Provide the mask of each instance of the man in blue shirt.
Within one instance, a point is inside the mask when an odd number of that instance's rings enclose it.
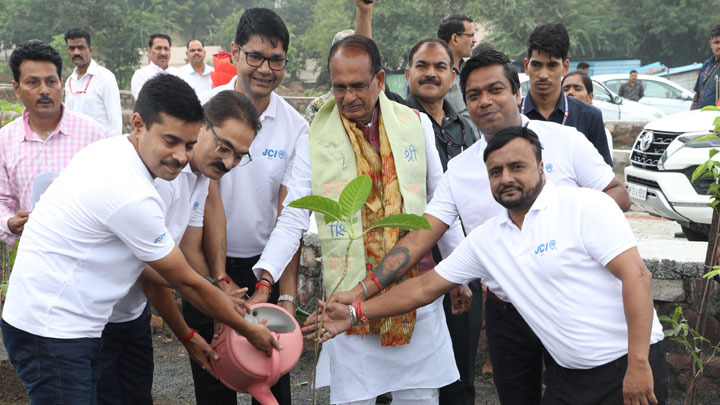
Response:
[[[520,111],[530,119],[552,121],[560,124],[574,127],[586,136],[602,156],[606,163],[612,166],[612,157],[605,133],[601,110],[570,97],[565,96],[561,88],[561,80],[563,75],[567,73],[569,66],[568,54],[570,43],[567,29],[561,23],[549,23],[537,26],[530,35],[528,41],[528,54],[524,61],[525,72],[530,77],[530,87],[529,94],[523,98]]]
[[[710,33],[710,45],[713,55],[707,60],[703,64],[694,88],[695,96],[691,109],[700,109],[708,105],[716,105],[717,100],[715,83],[719,76],[720,72],[720,24],[716,24],[712,29]]]

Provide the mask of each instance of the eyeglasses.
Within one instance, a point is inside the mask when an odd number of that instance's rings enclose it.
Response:
[[[475,33],[459,33],[455,35],[463,36],[466,36],[471,38],[475,36]]]
[[[266,60],[268,61],[268,65],[271,70],[282,71],[288,61],[288,57],[279,57],[275,56],[268,58],[259,53],[255,52],[249,53],[240,47],[238,47],[246,56],[246,61],[249,66],[256,67],[261,67]]]
[[[236,161],[238,166],[243,166],[247,164],[253,160],[249,152],[237,154],[234,150],[228,147],[222,143],[214,130],[214,128],[211,123],[207,120],[207,125],[215,139],[218,145],[215,150],[215,151],[222,159],[226,159],[232,157],[235,163]]]
[[[331,90],[336,97],[342,97],[346,95],[346,93],[350,92],[356,95],[362,94],[369,90],[370,86],[376,77],[374,76],[367,84],[354,84],[349,87],[333,83],[331,86]]]

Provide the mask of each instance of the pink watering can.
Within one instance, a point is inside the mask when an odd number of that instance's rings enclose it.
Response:
[[[263,319],[267,319],[267,325],[273,336],[284,348],[280,351],[273,349],[270,357],[253,347],[248,340],[229,327],[223,325],[219,335],[211,341],[211,345],[220,358],[211,362],[214,369],[222,382],[228,387],[236,391],[250,394],[263,405],[278,405],[277,401],[270,391],[270,387],[276,383],[280,377],[290,371],[298,361],[302,352],[303,345],[300,327],[295,318],[282,308],[276,305],[265,303],[251,305],[251,311],[245,315],[245,320],[251,323],[260,324]]]

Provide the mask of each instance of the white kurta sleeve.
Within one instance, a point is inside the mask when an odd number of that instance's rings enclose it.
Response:
[[[421,122],[426,148],[427,176],[427,199],[429,203],[433,198],[434,193],[443,176],[442,165],[435,144],[435,138],[432,124],[426,114],[420,112]],[[438,242],[438,247],[443,257],[448,257],[455,247],[464,239],[464,235],[458,219],[451,222],[450,227],[444,234]]]
[[[120,95],[118,85],[115,76],[111,73],[103,77],[103,99],[107,117],[108,117],[108,131],[110,136],[117,136],[122,134],[122,112]]]
[[[308,136],[306,132],[299,137],[293,161],[291,180],[287,186],[288,194],[285,200],[283,210],[259,260],[253,268],[257,276],[264,270],[268,271],[272,276],[274,280],[278,280],[287,265],[299,247],[303,232],[308,229],[311,211],[289,207],[287,203],[312,194],[312,182],[308,140]]]

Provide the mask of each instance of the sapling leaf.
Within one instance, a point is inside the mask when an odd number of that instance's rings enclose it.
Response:
[[[326,197],[314,195],[306,196],[291,202],[288,204],[290,207],[302,209],[308,209],[325,215],[325,224],[336,221],[342,221],[342,216],[340,206],[337,202]]]
[[[701,111],[720,111],[720,108],[717,107],[712,105],[709,105],[702,108]]]
[[[366,230],[366,232],[378,227],[395,228],[399,228],[409,230],[415,230],[420,229],[431,230],[432,228],[424,217],[413,214],[403,214],[397,214],[391,215],[379,220]]]
[[[707,170],[707,163],[705,163],[700,165],[694,170],[692,175],[691,182],[695,182],[696,179],[704,174]]]
[[[702,278],[712,278],[716,276],[720,276],[720,269],[716,268],[719,266],[715,266],[714,269],[715,270],[710,271],[702,276],[704,277]]]
[[[712,133],[703,136],[694,140],[694,142],[700,142],[706,140],[714,139],[718,139],[718,138],[717,134]],[[713,151],[710,152],[710,157],[711,157],[715,154],[711,152]],[[717,152],[717,150],[713,150],[715,151],[716,154]]]
[[[357,177],[348,183],[343,189],[338,199],[342,215],[348,217],[352,217],[363,205],[367,199],[371,190],[372,185],[372,181],[368,175],[363,175]]]
[[[677,321],[682,313],[683,308],[681,307],[683,306],[677,306],[674,311],[672,318],[673,321],[677,322]]]

